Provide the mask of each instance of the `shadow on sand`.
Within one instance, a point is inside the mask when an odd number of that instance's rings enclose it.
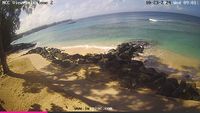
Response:
[[[42,69],[53,74],[48,74],[39,70],[26,72],[25,74],[21,74],[12,72],[11,71],[9,75],[13,77],[25,80],[23,84],[23,93],[39,93],[43,88],[47,87],[49,92],[50,93],[54,92],[58,93],[67,98],[74,98],[78,99],[82,101],[91,107],[95,107],[99,106],[106,107],[111,107],[117,111],[197,111],[200,106],[198,103],[196,106],[190,107],[184,107],[184,103],[179,100],[171,98],[167,98],[163,96],[156,96],[153,92],[149,93],[134,91],[129,91],[126,89],[119,87],[115,85],[108,85],[108,83],[113,82],[112,78],[112,74],[102,70],[98,66],[90,64],[86,64],[74,66],[69,69],[67,68],[63,68],[59,67],[52,63],[44,68]],[[51,105],[51,109],[48,109],[48,111],[64,111],[64,108],[60,107],[53,103]],[[29,111],[40,111],[42,106],[38,104],[34,104],[30,107]],[[164,63],[162,66],[167,67]],[[101,111],[107,111],[106,109]]]
[[[182,69],[183,70],[179,70],[172,67],[170,67],[166,64],[161,63],[160,58],[157,57],[153,55],[149,55],[151,56],[147,56],[145,59],[144,63],[147,68],[153,68],[157,70],[159,72],[163,72],[169,75],[172,74],[174,75],[179,74],[180,76],[179,80],[180,79],[191,80],[191,79],[196,80],[200,80],[200,77],[198,75],[200,72],[200,68],[196,68],[191,66],[184,66],[183,64]]]

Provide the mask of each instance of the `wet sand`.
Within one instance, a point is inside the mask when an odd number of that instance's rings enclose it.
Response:
[[[150,56],[150,55],[158,57],[161,63],[162,62],[163,64],[167,64],[169,67],[173,67],[177,69],[184,69],[185,66],[188,66],[193,67],[198,69],[199,67],[200,69],[200,59],[193,58],[191,57],[185,56],[178,54],[177,53],[162,49],[158,48],[152,48],[150,49],[146,49],[144,52],[144,56]]]

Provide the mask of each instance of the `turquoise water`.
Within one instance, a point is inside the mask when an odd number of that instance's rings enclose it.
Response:
[[[181,54],[187,56],[194,57],[200,59],[200,18],[187,15],[176,14],[172,13],[150,12],[139,12],[137,13],[122,13],[106,15],[99,16],[82,19],[76,20],[76,23],[71,24],[63,23],[40,31],[24,37],[20,39],[15,41],[14,43],[28,42],[37,42],[38,47],[39,46],[67,47],[75,46],[88,45],[86,46],[112,47],[123,42],[127,41],[140,39],[153,41],[157,42],[159,47]]]

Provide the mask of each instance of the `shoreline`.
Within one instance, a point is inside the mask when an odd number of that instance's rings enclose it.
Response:
[[[107,53],[109,50],[114,49],[118,46],[114,47],[113,45],[112,47],[106,46],[96,46],[82,45],[78,45],[80,46],[76,46],[62,47],[58,47],[58,49],[60,49],[64,51],[66,53],[71,54],[69,55],[78,54],[84,55],[88,54],[92,54]]]
[[[172,67],[176,67],[176,68],[180,69],[184,68],[181,66],[190,66],[199,68],[200,64],[200,59],[199,59],[192,57],[182,55],[178,53],[175,53],[175,52],[164,49],[159,48],[155,47],[152,48],[144,50],[144,55],[146,56],[151,55],[155,55],[159,58],[161,59],[159,60],[163,63],[167,64]]]
[[[44,58],[38,54],[28,54],[21,56],[26,51],[23,51],[18,53],[12,54],[8,57],[10,67],[15,73],[19,74],[0,78],[0,95],[0,99],[4,102],[3,107],[7,110],[16,110],[27,111],[36,104],[41,107],[40,110],[46,110],[51,111],[54,106],[58,106],[61,110],[72,111],[76,111],[74,106],[93,107],[95,102],[93,100],[97,101],[103,105],[111,106],[115,110],[121,111],[125,110],[124,105],[129,109],[135,111],[141,111],[144,106],[144,111],[149,111],[148,107],[150,107],[155,110],[166,111],[189,109],[193,106],[200,105],[199,101],[187,100],[176,98],[171,99],[170,97],[160,95],[156,95],[154,91],[147,89],[138,89],[130,91],[122,87],[119,82],[111,79],[112,75],[111,73],[106,71],[102,71],[100,67],[96,64],[80,64],[76,67],[68,68],[62,68],[59,66],[54,64],[50,61]],[[84,54],[94,52],[92,53],[108,52],[102,49],[95,51],[98,48],[76,48],[76,52],[73,48],[69,48],[62,52],[75,52]],[[171,108],[166,107],[162,109],[158,106],[163,106],[168,104],[168,101],[175,106]],[[14,102],[10,102],[14,96],[16,102],[21,104],[15,106]],[[148,55],[146,50],[139,59],[145,58],[145,52],[147,56]],[[141,102],[139,106],[135,104],[135,99]],[[144,105],[145,102],[153,103],[148,106]],[[160,52],[153,50],[152,54],[156,54]],[[162,100],[163,105],[159,105]],[[113,98],[109,100],[108,96]],[[118,105],[112,103],[114,103],[121,103]],[[161,55],[165,55],[164,53],[169,54],[165,52]],[[128,102],[122,100],[129,100]],[[198,108],[193,110],[200,110]],[[150,49],[145,49],[148,50],[150,53]],[[52,50],[56,52],[56,49]],[[130,105],[132,107],[127,107]],[[73,98],[72,100],[71,95]],[[53,99],[58,98],[55,100]],[[69,104],[72,103],[73,105]]]
[[[145,48],[143,53],[138,57],[136,57],[133,59],[139,60],[143,62],[150,60],[151,61],[146,63],[147,67],[154,68],[158,68],[156,67],[160,66],[158,70],[158,71],[165,72],[172,75],[172,77],[176,77],[181,79],[181,75],[184,75],[181,73],[173,73],[175,70],[182,71],[189,75],[194,75],[194,72],[191,71],[196,71],[195,74],[196,76],[197,74],[200,78],[200,60],[198,59],[185,56],[182,55],[165,49],[163,49],[157,46],[151,46],[153,47]],[[117,47],[99,46],[93,46],[83,45],[79,45],[79,46],[59,47],[55,47],[57,48],[61,50],[61,51],[70,55],[78,54],[82,55],[93,54],[105,54],[111,49],[113,49]],[[8,56],[9,61],[11,61],[19,57],[24,54],[29,50],[23,50],[17,53],[13,53]]]
[[[174,67],[178,69],[182,69],[181,65],[184,66],[190,66],[198,68],[200,68],[200,59],[195,58],[186,56],[184,56],[180,54],[164,49],[160,48],[156,46],[156,47],[145,48],[143,54],[142,53],[139,59],[144,60],[146,57],[151,56],[155,56],[159,58],[160,59],[159,61],[165,64],[167,64],[172,67]],[[70,54],[70,55],[77,54],[85,55],[88,54],[93,54],[106,53],[111,49],[116,48],[114,47],[99,48],[102,46],[97,47],[91,46],[92,47],[76,46],[71,46],[73,47],[69,47],[59,48],[60,49],[64,51],[64,52]]]
[[[137,60],[143,61],[144,62],[149,60],[148,64],[147,62],[146,65],[148,67],[157,69],[157,71],[164,72],[170,75],[169,76],[169,77],[176,78],[180,80],[185,79],[186,76],[189,76],[188,80],[189,79],[197,81],[200,80],[200,60],[198,59],[185,56],[182,55],[168,50],[162,49],[156,46],[155,47],[145,48],[144,51],[140,56],[135,58]],[[61,49],[65,52],[63,53],[67,53],[71,55],[76,54],[86,55],[87,54],[96,54],[103,53],[101,54],[107,53],[109,49],[105,49],[90,47],[78,47],[78,46],[76,47]]]
[[[199,84],[200,76],[200,60],[198,59],[185,56],[182,55],[171,51],[153,47],[153,48],[148,49],[144,50],[144,52],[142,60],[143,61],[145,62],[146,59],[149,59],[150,63],[148,64],[147,62],[147,66],[154,68],[161,72],[164,72],[170,75],[168,76],[171,77],[176,78],[180,80],[184,79],[194,81],[196,82],[198,86],[196,87],[200,87],[200,82]]]

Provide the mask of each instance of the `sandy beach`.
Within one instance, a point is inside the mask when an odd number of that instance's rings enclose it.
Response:
[[[72,55],[74,54],[78,54],[85,55],[89,53],[92,54],[98,53],[96,54],[101,53],[107,53],[109,49],[103,49],[97,48],[93,48],[89,47],[91,48],[81,47],[74,47],[76,48],[71,48],[63,49],[61,49],[65,51],[64,52]]]
[[[86,64],[80,65],[77,67],[63,68],[48,61],[38,54],[34,54],[21,56],[24,52],[13,54],[8,57],[9,66],[14,73],[10,75],[6,76],[2,76],[0,79],[0,104],[8,111],[25,111],[32,110],[40,111],[38,110],[47,111],[115,111],[200,111],[200,102],[196,101],[170,98],[158,95],[155,95],[155,92],[151,90],[146,88],[142,88],[135,90],[130,91],[130,90],[121,87],[117,81],[111,79],[111,73],[103,71],[101,71],[100,67],[96,65]],[[190,59],[176,54],[160,51],[156,51],[149,53],[147,53],[151,50],[147,50],[142,56],[141,60],[144,60],[145,56],[152,55],[158,55],[160,63],[170,65],[168,66],[179,70],[183,69],[181,65],[188,66],[192,66],[196,69],[200,63],[195,60],[188,60]],[[78,48],[74,49],[66,49],[65,52],[72,54],[78,53],[80,54],[106,52],[105,50],[99,50],[92,48]]]

